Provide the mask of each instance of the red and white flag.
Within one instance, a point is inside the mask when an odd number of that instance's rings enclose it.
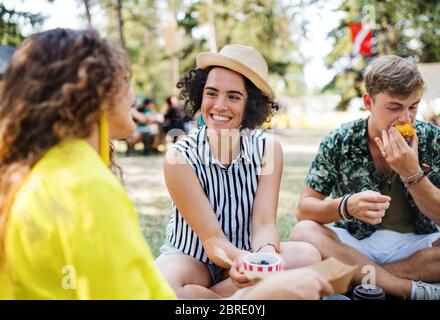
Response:
[[[373,52],[373,32],[368,27],[359,22],[356,23],[352,23],[348,24],[348,28],[350,29],[352,37],[353,47],[353,53],[360,54],[364,56],[370,56]]]

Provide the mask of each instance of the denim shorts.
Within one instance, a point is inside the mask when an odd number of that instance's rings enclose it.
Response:
[[[226,269],[223,268],[211,263],[205,263],[201,262],[208,268],[211,278],[212,282],[212,286],[223,280],[223,275]],[[175,247],[167,241],[165,241],[165,242],[160,248],[160,256],[175,255],[187,255],[181,251],[177,248]]]

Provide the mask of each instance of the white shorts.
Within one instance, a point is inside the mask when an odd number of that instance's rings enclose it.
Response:
[[[384,264],[396,262],[407,258],[419,251],[423,249],[432,247],[433,242],[440,238],[440,232],[428,234],[401,233],[389,230],[378,230],[369,237],[361,240],[359,240],[352,236],[346,229],[334,227],[328,227],[335,232],[343,243],[355,248],[356,249],[371,260],[379,264]]]

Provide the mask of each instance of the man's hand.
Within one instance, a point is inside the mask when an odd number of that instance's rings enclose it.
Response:
[[[388,209],[390,204],[391,198],[387,196],[382,195],[374,191],[368,190],[366,191],[360,192],[353,195],[347,200],[347,208],[348,214],[362,221],[373,225],[380,224],[385,213],[386,209]]]
[[[392,126],[388,131],[384,130],[382,132],[382,140],[377,137],[376,136],[375,141],[388,164],[394,171],[402,177],[407,177],[412,175],[418,171],[420,167],[418,159],[418,137],[416,132],[412,138],[409,146],[405,140],[397,129]]]

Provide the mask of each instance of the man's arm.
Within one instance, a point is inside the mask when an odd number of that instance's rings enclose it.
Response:
[[[338,211],[342,198],[330,199],[306,185],[301,192],[298,205],[297,220],[312,220],[322,224],[330,223],[342,219]],[[386,210],[390,204],[391,198],[374,191],[369,190],[357,193],[350,196],[347,200],[346,213],[350,216],[355,217],[364,222],[375,225],[381,223]]]
[[[409,177],[420,169],[420,165],[418,159],[418,140],[417,132],[413,137],[409,146],[395,127],[391,128],[387,131],[382,131],[382,139],[376,138],[375,140],[385,159],[392,169],[402,177]],[[415,184],[410,183],[408,190],[411,194],[418,208],[429,218],[437,224],[440,224],[440,213],[438,208],[440,208],[440,190],[427,179],[424,178]]]
[[[312,166],[306,178],[306,183],[300,195],[297,216],[298,220],[312,220],[322,224],[330,223],[341,219],[339,213],[339,209],[341,202],[344,197],[333,199],[326,197],[332,193],[334,186],[337,182],[338,171],[337,164],[339,162],[338,155],[340,155],[341,150],[339,146],[341,138],[336,132],[328,136],[322,141],[317,155],[312,163]],[[360,220],[370,224],[380,224],[391,199],[374,191],[368,190],[362,192],[346,195],[346,205],[344,205],[346,216],[353,216]]]
[[[429,181],[429,179],[425,177],[416,184],[407,188],[411,194],[417,206],[424,214],[438,225],[440,225],[440,210],[439,212],[440,204],[440,189],[439,189]]]
[[[297,210],[297,220],[312,220],[322,224],[330,223],[341,219],[338,212],[338,207],[340,202],[342,198],[331,199],[320,193],[316,191],[309,186],[305,185],[302,190],[300,194]]]

